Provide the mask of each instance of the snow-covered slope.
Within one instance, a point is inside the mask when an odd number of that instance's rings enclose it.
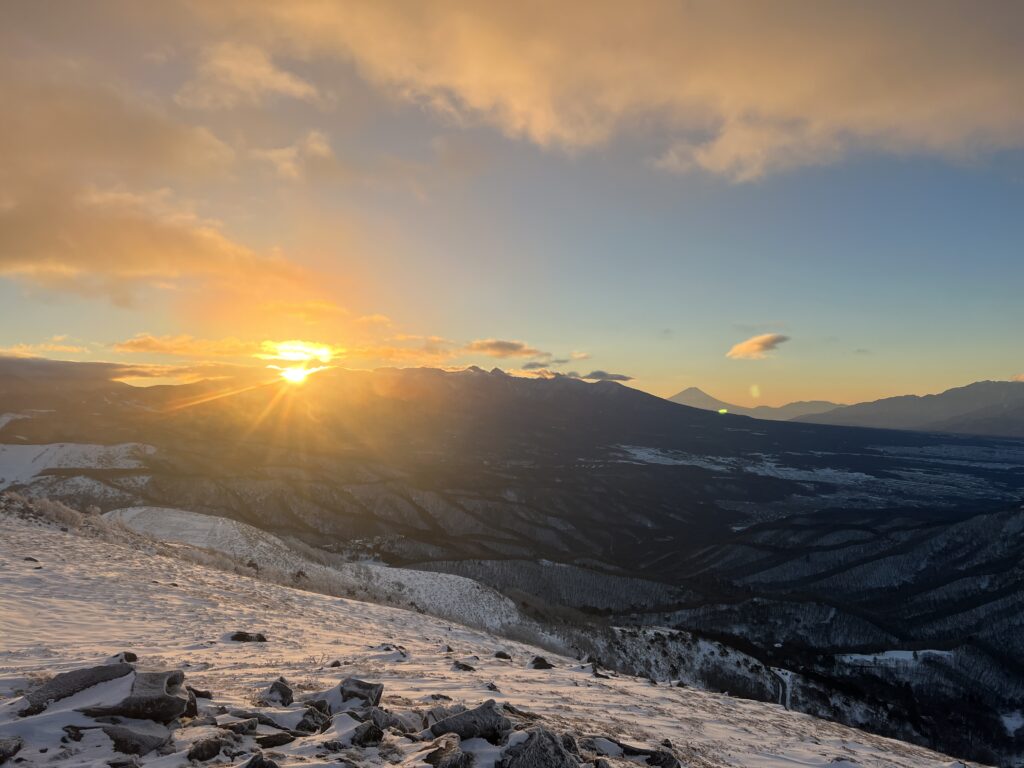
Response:
[[[128,684],[113,680],[56,703],[39,715],[19,717],[27,702],[17,694],[34,689],[48,675],[96,664],[123,650],[139,654],[137,670],[182,670],[187,684],[210,691],[212,699],[200,699],[199,719],[172,723],[170,743],[139,758],[143,766],[174,768],[187,764],[189,747],[237,719],[231,711],[251,710],[293,724],[303,714],[302,693],[328,690],[348,675],[384,684],[383,708],[430,719],[427,709],[440,703],[474,706],[493,698],[523,731],[507,732],[492,746],[480,739],[465,739],[460,748],[474,755],[476,768],[489,768],[500,755],[508,760],[528,733],[540,728],[577,737],[581,752],[562,765],[585,765],[601,753],[613,767],[652,760],[626,759],[613,739],[674,754],[683,765],[692,766],[919,768],[961,765],[933,752],[787,711],[782,708],[623,676],[596,677],[591,665],[545,653],[553,668],[536,670],[530,663],[539,650],[414,612],[304,592],[146,552],[143,548],[112,544],[7,517],[0,540],[0,696],[12,699],[0,702],[0,739],[18,736],[22,766],[99,766],[118,757],[109,738],[95,722],[92,730],[61,730],[84,716],[75,707],[122,697]],[[356,724],[347,713],[338,713],[322,733],[290,734],[295,739],[268,752],[279,764],[316,766],[344,758],[352,764],[422,766],[439,741],[434,735],[385,731],[378,745],[360,750],[344,746]],[[283,732],[260,724],[260,733],[233,738],[216,760],[241,765],[257,750],[255,738]],[[270,683],[282,674],[296,691],[297,703],[272,708],[255,704]],[[229,634],[241,630],[266,634],[267,643],[230,642]],[[327,741],[341,742],[337,755]],[[457,660],[473,668],[458,670]]]
[[[13,486],[28,485],[39,480],[42,474],[56,470],[111,470],[138,469],[143,466],[142,459],[154,451],[152,446],[135,443],[125,443],[110,445],[75,443],[54,443],[50,444],[0,444],[0,490]],[[69,472],[73,480],[83,480],[77,473]],[[11,415],[4,414],[3,419]]]
[[[119,522],[132,530],[160,541],[179,543],[223,553],[243,564],[251,563],[261,571],[271,570],[290,577],[297,583],[318,591],[428,611],[432,614],[493,631],[526,631],[532,634],[540,630],[522,616],[514,602],[493,589],[461,576],[388,567],[377,563],[332,561],[328,564],[317,562],[292,548],[282,539],[241,522],[178,509],[150,507],[131,507],[108,512],[103,517],[112,522]]]

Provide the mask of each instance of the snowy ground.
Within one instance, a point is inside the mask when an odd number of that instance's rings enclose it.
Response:
[[[558,733],[615,738],[638,746],[657,747],[666,738],[683,766],[922,768],[963,764],[930,751],[791,712],[779,707],[619,676],[596,678],[590,666],[421,614],[299,591],[6,517],[0,521],[0,741],[17,732],[26,741],[17,757],[23,766],[103,765],[115,756],[110,739],[95,730],[79,742],[60,743],[62,721],[83,717],[72,708],[85,702],[70,698],[36,719],[16,715],[25,702],[16,695],[37,685],[40,677],[98,663],[122,650],[138,653],[140,670],[181,669],[189,685],[212,690],[213,700],[202,705],[223,724],[232,708],[251,708],[259,692],[282,674],[299,693],[329,689],[348,675],[384,684],[383,707],[396,711],[425,710],[437,703],[439,694],[471,707],[491,698],[541,716],[539,723]],[[303,737],[265,752],[283,766],[337,763],[340,756],[323,749],[323,742],[352,730],[349,716],[336,714],[328,732]],[[430,743],[389,732],[382,747],[342,753],[342,763],[423,765]],[[143,765],[162,768],[186,766],[188,746],[204,732],[202,727],[176,729],[171,746],[140,758]],[[515,733],[498,748],[475,739],[462,745],[485,768],[521,737]],[[257,747],[247,735],[229,759],[222,754],[216,761],[241,765]],[[265,633],[267,643],[233,643],[225,638],[236,630]],[[77,696],[119,696],[117,680]],[[593,744],[609,753],[609,765],[631,764],[615,757],[616,747],[598,739]],[[553,669],[530,669],[529,661],[539,653],[555,664]],[[457,660],[471,665],[474,671],[456,671]],[[302,713],[297,703],[282,718]],[[498,650],[509,653],[511,660],[494,658]]]
[[[106,445],[72,443],[36,444],[0,444],[0,490],[13,485],[27,484],[47,470],[60,469],[131,469],[143,467],[142,458],[155,450],[150,446],[134,443]],[[5,418],[11,414],[4,414]]]

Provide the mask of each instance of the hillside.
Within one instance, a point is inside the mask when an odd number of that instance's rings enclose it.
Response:
[[[748,416],[759,419],[784,421],[807,415],[822,414],[844,406],[827,401],[797,401],[781,406],[766,406],[744,407],[725,402],[711,396],[696,387],[689,387],[668,398],[669,401],[688,406],[705,410],[719,411],[724,410],[734,414]]]
[[[907,395],[842,407],[824,414],[801,416],[800,422],[849,426],[1000,436],[1005,437],[1024,437],[1024,381],[983,381],[925,396]]]
[[[9,518],[0,541],[0,610],[4,628],[0,673],[0,736],[26,767],[98,764],[118,758],[113,742],[146,752],[135,759],[142,765],[180,765],[188,758],[243,765],[259,752],[283,765],[324,764],[341,758],[354,765],[436,766],[441,755],[473,754],[476,767],[489,768],[499,759],[511,768],[584,765],[602,756],[609,766],[678,766],[780,768],[794,765],[926,768],[958,764],[934,752],[760,704],[620,675],[598,677],[592,665],[415,613],[304,592]],[[119,730],[75,709],[88,706],[114,708],[144,673],[177,669],[197,692],[194,716],[172,714],[169,725],[141,719],[122,721]],[[139,656],[107,674],[124,676],[47,705],[40,714],[19,716],[41,681],[59,672],[101,664],[123,650]],[[507,721],[492,732],[454,725],[444,717],[493,699]],[[379,709],[358,698],[345,705],[338,692],[339,680],[357,678],[384,685]],[[561,746],[532,757],[523,745],[542,743],[549,731]],[[283,701],[280,687],[270,703],[259,703],[280,676],[296,700]],[[266,642],[232,642],[229,637],[240,631],[265,634]],[[176,713],[190,706],[168,687]],[[320,716],[310,713],[309,701],[325,700]],[[533,669],[537,655],[545,655],[552,668]]]

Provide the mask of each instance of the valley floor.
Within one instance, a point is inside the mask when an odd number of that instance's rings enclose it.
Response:
[[[140,670],[181,669],[189,686],[211,690],[214,704],[246,709],[278,676],[285,676],[298,693],[329,689],[348,675],[383,684],[385,709],[431,708],[441,694],[472,708],[489,698],[540,715],[545,726],[558,733],[611,737],[654,749],[666,738],[683,766],[922,768],[964,764],[925,749],[869,734],[770,705],[622,676],[597,679],[589,665],[414,612],[304,592],[12,518],[0,519],[0,736],[25,733],[21,766],[103,764],[115,755],[101,743],[76,755],[56,745],[61,734],[24,728],[14,698],[44,676],[98,663],[123,650],[138,654]],[[330,736],[318,733],[273,749],[275,759],[284,766],[338,762],[312,746]],[[367,765],[422,764],[422,745],[413,740],[390,751],[372,749],[346,759]],[[173,748],[141,758],[142,765],[186,766],[187,729],[175,731]],[[227,636],[236,630],[265,633],[267,643],[234,643]],[[477,751],[476,768],[491,768],[499,749]],[[554,669],[529,668],[534,655],[545,655]],[[511,660],[495,658],[496,651],[507,651]],[[475,670],[456,671],[458,660]]]

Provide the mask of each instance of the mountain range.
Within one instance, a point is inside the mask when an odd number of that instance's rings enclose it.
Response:
[[[791,420],[820,424],[960,434],[1024,437],[1024,381],[982,381],[931,395],[907,395],[850,405],[840,405],[824,401],[801,401],[778,407],[762,406],[746,408],[723,402],[693,386],[670,397],[670,401],[706,410],[721,411],[769,420]]]
[[[498,371],[405,369],[323,371],[297,387],[278,382],[242,387],[216,382],[143,388],[103,380],[99,369],[0,361],[0,488],[105,512],[145,506],[148,532],[197,542],[234,552],[231,535],[254,541],[254,528],[326,561],[362,562],[459,577],[511,602],[546,633],[594,655],[613,668],[767,701],[973,759],[1012,766],[1024,753],[1024,735],[1013,714],[1024,709],[1024,575],[1019,544],[1024,526],[1024,440],[751,419],[684,406],[611,382],[517,378]],[[414,580],[390,577],[419,609],[430,612],[437,599],[413,592]],[[245,526],[199,525],[190,514],[227,518]]]

